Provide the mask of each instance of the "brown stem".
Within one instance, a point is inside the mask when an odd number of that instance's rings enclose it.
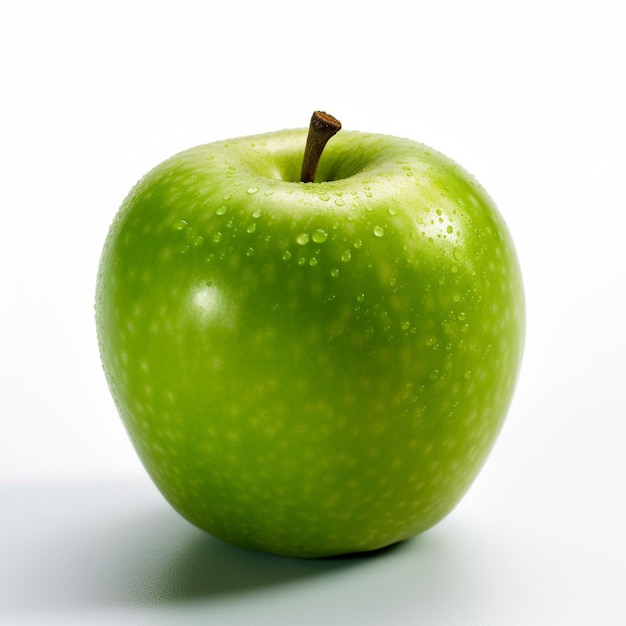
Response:
[[[314,181],[321,155],[328,140],[338,132],[341,128],[341,123],[336,118],[322,111],[315,111],[311,118],[303,160],[301,174],[301,182],[306,183]]]

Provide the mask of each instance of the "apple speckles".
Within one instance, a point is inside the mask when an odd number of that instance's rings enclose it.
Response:
[[[112,228],[115,237],[102,254],[111,261],[101,272],[99,323],[103,357],[118,408],[151,475],[177,509],[196,524],[228,540],[251,547],[303,555],[370,549],[424,530],[447,513],[470,484],[492,444],[515,377],[518,346],[511,337],[523,314],[509,302],[519,280],[505,240],[495,241],[497,225],[484,216],[487,200],[454,185],[436,185],[438,157],[422,168],[412,159],[402,159],[411,176],[411,187],[426,207],[406,210],[395,187],[368,173],[339,189],[340,180],[307,187],[288,181],[281,163],[259,175],[231,158],[244,144],[232,140],[224,153],[201,151],[203,165],[190,151],[142,183]],[[227,178],[228,192],[206,183],[204,164]],[[264,151],[263,141],[255,141],[254,151]],[[472,237],[479,241],[475,249],[467,246]]]

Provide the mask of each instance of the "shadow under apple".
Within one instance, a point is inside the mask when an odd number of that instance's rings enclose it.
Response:
[[[0,536],[0,554],[4,555],[0,573],[0,616],[9,615],[8,623],[16,623],[15,617],[81,616],[114,615],[112,623],[140,614],[151,620],[163,618],[174,624],[181,615],[223,620],[259,612],[275,624],[275,612],[332,618],[346,612],[366,616],[376,623],[389,623],[386,616],[406,613],[432,624],[442,623],[464,607],[476,613],[490,604],[490,589],[481,582],[485,569],[498,564],[499,558],[482,534],[464,526],[443,524],[437,530],[378,551],[321,559],[301,559],[275,556],[233,547],[193,527],[172,510],[149,483],[117,484],[52,485],[9,488],[0,487],[0,496],[5,507],[4,529]]]
[[[294,585],[308,578],[319,576],[329,576],[352,567],[357,567],[365,562],[384,558],[389,553],[403,548],[401,543],[368,553],[359,553],[321,559],[302,559],[279,556],[247,550],[230,545],[192,527],[180,531],[176,547],[164,554],[147,570],[144,564],[129,582],[135,600],[142,599],[146,603],[171,603],[189,600],[202,599],[208,602],[232,594],[242,594],[254,592],[272,586]]]
[[[312,560],[276,556],[243,549],[227,544],[192,526],[176,514],[149,485],[99,484],[57,485],[2,488],[2,498],[6,508],[6,529],[0,538],[0,547],[5,563],[18,563],[17,567],[0,572],[0,607],[16,613],[31,613],[173,605],[196,600],[211,603],[232,595],[251,593],[273,586],[293,585],[307,578],[330,575],[385,556],[389,552],[402,549],[402,544],[374,552],[333,558]]]

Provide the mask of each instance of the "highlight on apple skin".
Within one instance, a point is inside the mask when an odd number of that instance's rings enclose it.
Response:
[[[450,513],[474,481],[496,440],[511,401],[521,361],[524,333],[523,286],[513,243],[500,212],[476,180],[454,162],[427,146],[402,138],[344,130],[327,139],[312,164],[314,182],[301,182],[307,129],[294,129],[201,145],[173,156],[153,169],[132,189],[116,216],[105,243],[97,280],[96,325],[104,370],[120,416],[149,475],[170,504],[191,523],[228,542],[251,549],[298,557],[318,557],[374,550],[424,532]]]

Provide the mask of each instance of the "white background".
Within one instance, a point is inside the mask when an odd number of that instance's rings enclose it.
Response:
[[[623,624],[626,616],[621,593],[626,584],[626,391],[626,295],[626,5],[619,0],[518,2],[312,2],[102,2],[2,0],[0,20],[0,424],[0,618],[12,624],[205,624]],[[98,259],[108,226],[127,191],[150,168],[173,153],[199,143],[306,124],[317,107],[334,113],[347,128],[406,136],[440,149],[474,173],[496,200],[516,242],[526,284],[528,324],[524,366],[511,412],[494,452],[466,499],[442,524],[419,538],[374,559],[307,562],[246,553],[200,535],[170,510],[148,481],[114,410],[99,363],[93,318],[93,299]]]

